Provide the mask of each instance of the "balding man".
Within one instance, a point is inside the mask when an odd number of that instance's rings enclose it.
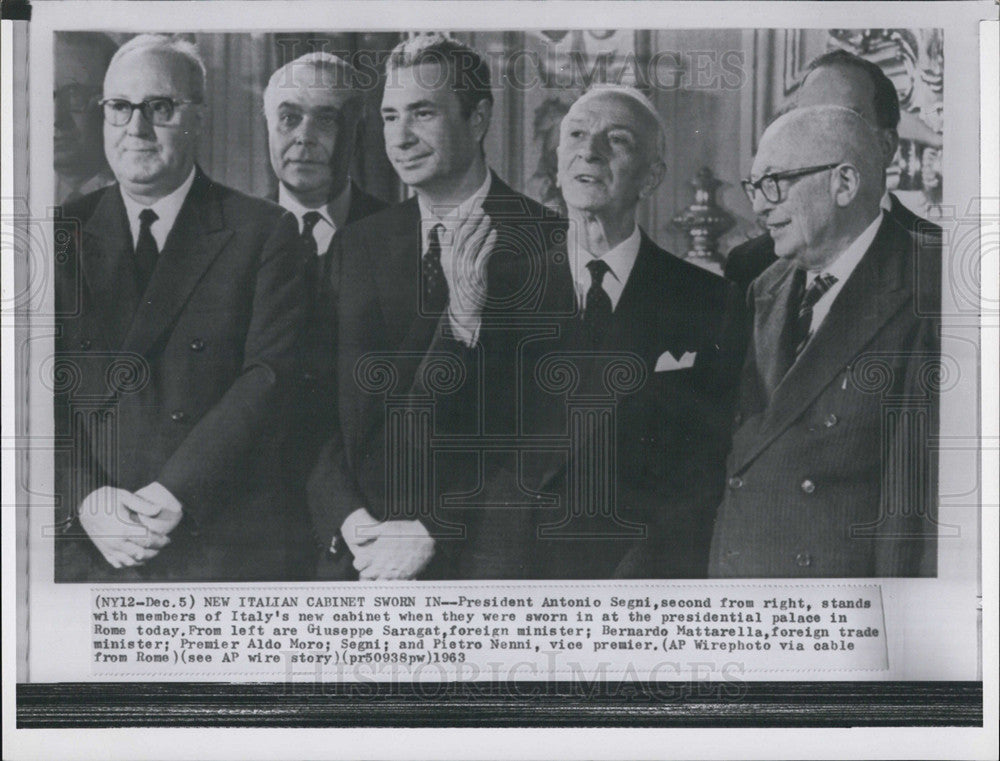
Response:
[[[894,161],[899,141],[897,130],[900,119],[898,96],[894,85],[877,64],[840,49],[819,56],[810,63],[805,77],[795,95],[794,106],[837,105],[852,109],[866,120],[875,130],[883,169],[890,167]],[[733,248],[727,258],[724,274],[746,292],[752,280],[776,260],[773,239],[766,233]],[[928,245],[940,245],[941,228],[909,210],[894,194],[884,190],[879,201],[883,211],[903,227],[923,238]]]
[[[778,261],[751,285],[752,335],[741,383],[736,430],[727,465],[726,493],[717,513],[708,572],[714,577],[836,577],[933,575],[935,571],[934,468],[927,440],[935,432],[936,398],[933,380],[939,359],[939,322],[920,315],[915,305],[939,298],[940,259],[937,251],[923,252],[916,238],[880,207],[883,183],[883,155],[878,131],[851,109],[833,106],[797,108],[775,121],[764,134],[745,189],[773,241]],[[914,255],[930,277],[915,280]]]
[[[654,107],[640,91],[626,87],[598,87],[584,94],[572,105],[561,124],[558,152],[558,183],[567,207],[570,225],[565,257],[580,318],[568,321],[557,341],[540,342],[543,360],[546,351],[575,357],[581,374],[577,394],[592,394],[614,402],[615,428],[606,440],[595,427],[576,440],[568,457],[543,476],[538,491],[565,494],[561,509],[539,511],[536,578],[607,578],[617,572],[620,576],[675,577],[705,576],[710,520],[704,520],[717,500],[728,437],[729,393],[738,381],[735,332],[739,302],[735,290],[725,280],[663,251],[637,223],[637,207],[654,192],[664,173],[662,127]],[[537,416],[562,415],[563,423],[551,426],[552,432],[565,430],[566,396],[545,395]],[[628,390],[615,387],[613,367],[628,368],[645,381]]]
[[[56,579],[63,581],[284,579],[288,561],[288,491],[280,468],[287,406],[297,365],[298,338],[304,324],[306,295],[298,236],[293,217],[274,205],[213,183],[195,164],[196,144],[205,122],[205,69],[192,43],[162,35],[140,35],[122,46],[113,57],[103,83],[104,149],[117,183],[67,206],[64,215],[81,221],[82,235],[56,269],[56,302],[61,318],[56,360],[75,381],[57,390],[56,431],[73,442],[72,466],[63,468],[61,533],[57,540]]]
[[[311,535],[305,493],[306,480],[324,442],[335,432],[337,400],[334,366],[335,310],[330,291],[330,271],[334,234],[347,225],[384,209],[387,204],[363,191],[350,177],[364,105],[362,89],[358,86],[358,72],[345,60],[325,52],[313,52],[293,60],[273,73],[263,94],[263,108],[268,128],[270,163],[279,183],[275,200],[296,216],[311,296],[301,374],[298,383],[288,459],[284,469],[297,496],[293,520],[300,525],[300,568],[292,574],[301,577],[341,578],[343,572],[325,550],[329,543]],[[344,563],[343,553],[336,561]]]

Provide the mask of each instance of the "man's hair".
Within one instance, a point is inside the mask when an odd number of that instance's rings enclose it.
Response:
[[[488,64],[476,51],[453,38],[439,33],[430,33],[417,36],[399,43],[390,53],[386,66],[387,72],[392,69],[409,68],[425,63],[435,63],[447,67],[451,74],[451,87],[458,97],[463,118],[468,119],[478,104],[485,99],[491,106],[494,101],[491,89],[491,78]]]
[[[80,48],[85,47],[90,49],[97,53],[97,60],[105,70],[117,51],[117,45],[109,36],[101,32],[56,32],[56,38],[57,47],[63,46]]]
[[[198,103],[204,102],[205,92],[206,68],[194,43],[178,35],[154,34],[141,34],[131,39],[121,46],[112,58],[109,67],[109,71],[120,59],[133,52],[140,51],[160,51],[169,52],[180,56],[188,65],[190,72],[191,99]]]
[[[265,117],[269,119],[272,112],[278,105],[278,93],[283,86],[295,86],[295,69],[302,67],[310,67],[323,77],[314,83],[316,87],[323,87],[333,90],[340,90],[352,93],[352,101],[361,99],[362,93],[358,86],[359,73],[350,63],[335,55],[321,51],[308,53],[282,66],[271,75],[263,94],[263,106]]]
[[[874,98],[874,110],[877,126],[882,129],[897,129],[900,119],[900,110],[897,91],[894,84],[877,64],[843,49],[836,49],[818,56],[809,63],[803,82],[813,72],[820,68],[841,67],[855,68],[865,74],[873,84]]]
[[[595,84],[576,100],[573,105],[590,100],[601,95],[608,94],[617,95],[629,99],[640,107],[655,127],[655,132],[652,136],[653,140],[653,151],[657,159],[663,159],[664,152],[666,129],[662,118],[649,98],[640,90],[632,86],[612,84]]]

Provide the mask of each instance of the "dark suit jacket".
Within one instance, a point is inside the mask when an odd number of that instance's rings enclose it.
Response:
[[[480,345],[469,351],[443,334],[447,320],[420,312],[421,220],[416,197],[345,228],[335,241],[331,280],[337,311],[338,430],[324,448],[309,483],[309,504],[319,541],[327,546],[351,511],[364,506],[378,519],[419,517],[396,509],[421,504],[425,514],[419,516],[437,540],[437,555],[424,577],[505,576],[507,563],[518,565],[515,559],[477,555],[476,529],[468,524],[481,522],[462,507],[444,508],[440,499],[457,473],[463,477],[479,471],[479,465],[464,467],[479,456],[470,449],[439,460],[434,489],[400,502],[386,493],[387,461],[385,428],[388,409],[421,385],[417,377],[429,350],[437,339],[453,349],[459,363],[482,361],[486,371],[467,374],[462,393],[478,388],[479,378],[489,375],[509,349],[512,332],[504,329],[505,319],[536,315],[547,296],[544,253],[549,249],[548,239],[566,226],[554,213],[508,187],[494,175],[483,206],[499,236],[489,266],[490,303],[484,311]],[[488,403],[474,402],[485,418],[480,433],[500,432],[511,423],[515,383],[504,380],[492,383]],[[437,431],[453,434],[463,429],[465,415],[443,415]],[[365,363],[375,353],[382,358],[377,364]]]
[[[719,509],[713,537],[709,572],[712,577],[834,577],[934,575],[937,530],[932,518],[936,497],[936,469],[929,439],[937,433],[937,395],[933,379],[940,354],[939,322],[934,309],[926,317],[914,305],[940,302],[940,248],[920,249],[911,234],[887,215],[868,251],[837,297],[823,323],[787,375],[782,376],[780,342],[788,313],[794,266],[786,260],[773,265],[752,286],[753,335],[742,377],[736,430],[727,464],[727,489]],[[915,282],[914,251],[921,257],[924,277]]]
[[[305,285],[294,220],[277,206],[211,182],[199,169],[144,294],[137,294],[133,278],[132,238],[118,185],[103,189],[65,208],[65,216],[81,222],[82,234],[56,262],[56,301],[60,316],[56,358],[67,382],[56,388],[56,434],[74,442],[70,457],[57,467],[66,501],[60,508],[56,576],[58,580],[229,579],[279,579],[286,573],[288,491],[280,467],[289,394],[297,371],[298,344],[304,321]],[[93,489],[106,484],[134,491],[154,481],[162,483],[183,505],[185,518],[172,534],[172,543],[141,568],[117,571],[104,561],[72,516],[80,500]]]
[[[726,260],[724,272],[725,277],[735,282],[743,294],[748,291],[751,282],[776,260],[772,237],[766,233],[738,245],[731,250]],[[943,230],[937,225],[920,217],[911,211],[894,195],[890,193],[891,207],[889,215],[905,229],[920,236],[940,239]]]
[[[336,428],[337,400],[335,369],[335,306],[329,285],[331,264],[335,243],[332,239],[329,248],[320,258],[317,266],[306,266],[313,282],[309,282],[310,306],[304,339],[302,343],[303,353],[295,394],[294,417],[291,423],[291,446],[286,448],[287,460],[283,469],[296,496],[294,518],[297,528],[297,550],[294,554],[298,561],[292,575],[300,579],[311,578],[315,572],[317,553],[323,554],[329,546],[329,539],[319,547],[311,527],[306,504],[306,482],[323,445]],[[352,183],[350,202],[345,227],[386,208],[386,204]]]
[[[643,233],[638,255],[603,340],[596,347],[588,341],[579,318],[566,321],[561,337],[539,343],[535,356],[571,354],[578,358],[580,384],[568,394],[540,392],[536,419],[545,420],[549,435],[568,434],[577,441],[563,459],[531,458],[543,469],[536,489],[561,496],[560,507],[538,509],[533,578],[686,577],[705,575],[712,514],[722,482],[732,403],[742,356],[739,343],[740,303],[735,288],[721,278],[667,253]],[[591,404],[586,395],[613,409],[614,422],[602,456],[598,430],[605,412],[587,412],[570,423],[567,405]],[[608,490],[591,506],[605,514],[587,518],[586,494],[592,489],[572,487],[573,475],[593,465],[599,463],[587,483]],[[610,495],[616,498],[615,516],[606,514]],[[577,438],[571,432],[578,427],[591,429]],[[583,513],[568,520],[567,508]]]

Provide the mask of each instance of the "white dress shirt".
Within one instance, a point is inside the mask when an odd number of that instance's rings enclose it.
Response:
[[[303,230],[303,216],[308,212],[314,211],[320,213],[320,219],[313,228],[312,233],[317,245],[317,253],[320,257],[327,252],[333,237],[337,230],[345,224],[348,215],[351,199],[351,184],[349,180],[344,189],[339,195],[323,206],[316,208],[310,208],[299,202],[283,184],[279,182],[278,203],[296,217],[299,231]]]
[[[454,276],[454,266],[456,253],[453,246],[458,229],[471,215],[481,209],[483,202],[488,194],[492,179],[491,173],[487,171],[484,183],[468,198],[455,207],[434,207],[422,196],[418,194],[418,202],[421,218],[421,257],[427,252],[432,229],[439,223],[443,226],[439,239],[441,250],[441,264],[449,289],[449,293],[455,293]],[[454,335],[468,346],[473,346],[478,341],[479,323],[471,329],[458,321],[452,312],[452,300],[449,298],[449,323]]]
[[[806,288],[812,285],[816,278],[825,273],[837,278],[835,282],[814,305],[810,332],[813,336],[826,317],[837,296],[873,242],[885,214],[881,210],[876,218],[848,247],[835,261],[822,270],[809,271],[807,275]]]
[[[140,228],[139,214],[146,208],[151,208],[157,216],[157,220],[151,224],[150,231],[157,245],[158,252],[162,252],[167,238],[175,223],[181,208],[189,192],[195,176],[195,170],[193,167],[187,178],[179,187],[150,206],[143,205],[134,199],[120,186],[121,193],[126,210],[133,241],[133,246],[137,245]]]
[[[578,241],[570,243],[571,253],[569,259],[569,264],[579,307],[583,310],[586,305],[586,295],[591,286],[592,278],[586,264],[596,258],[600,258],[609,268],[603,279],[602,287],[609,297],[612,305],[612,311],[616,308],[636,260],[641,242],[641,234],[637,224],[631,235],[602,256],[598,257],[585,249]]]

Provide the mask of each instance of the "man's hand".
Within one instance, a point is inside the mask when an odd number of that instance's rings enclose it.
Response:
[[[348,547],[356,557],[360,548],[374,542],[381,530],[381,525],[364,507],[354,510],[344,521],[340,531],[343,538]],[[335,544],[331,540],[331,547]]]
[[[434,555],[435,541],[419,521],[394,520],[378,524],[379,535],[375,540],[354,550],[354,566],[359,571],[360,580],[386,580],[413,579],[428,563]]]
[[[454,235],[452,266],[444,273],[449,282],[449,315],[455,333],[468,343],[470,339],[474,341],[478,333],[482,311],[487,299],[487,266],[497,241],[497,231],[491,227],[490,217],[480,209],[463,221]]]
[[[110,487],[103,487],[90,493],[81,504],[78,512],[80,523],[94,544],[110,564],[117,569],[139,565],[155,556],[171,540],[164,533],[153,530],[138,522],[136,509],[150,511],[151,505],[127,490]]]
[[[183,516],[183,511],[180,502],[163,486],[156,481],[136,491],[132,500],[125,505],[135,512],[138,521],[152,532],[166,536],[177,526]]]

